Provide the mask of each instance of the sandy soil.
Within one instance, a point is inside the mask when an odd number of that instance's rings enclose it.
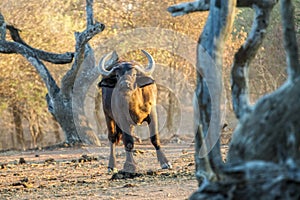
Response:
[[[8,151],[0,154],[0,199],[108,199],[122,199],[126,200],[155,199],[187,199],[197,188],[197,182],[194,176],[194,149],[193,144],[188,142],[177,141],[164,145],[164,150],[167,156],[173,165],[173,170],[161,170],[158,162],[157,162],[154,148],[148,144],[144,144],[136,145],[135,159],[138,164],[138,172],[135,177],[130,177],[124,178],[121,173],[118,176],[107,173],[107,168],[109,149],[105,144],[101,147],[61,148],[53,150],[46,150],[19,152]],[[122,145],[117,148],[118,167],[121,168],[125,158],[125,154]]]

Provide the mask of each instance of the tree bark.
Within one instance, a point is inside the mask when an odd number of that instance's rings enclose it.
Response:
[[[82,141],[79,134],[78,133],[74,120],[72,108],[72,99],[70,98],[64,98],[64,97],[60,92],[58,93],[52,97],[52,102],[47,104],[49,105],[47,106],[51,105],[52,110],[49,109],[49,110],[60,125],[65,135],[65,141],[66,143],[71,145],[83,143],[90,143],[87,141]]]
[[[294,159],[299,159],[299,143],[300,135],[298,134],[300,131],[300,124],[298,123],[299,117],[298,111],[300,111],[299,101],[300,93],[299,88],[300,84],[299,79],[291,84],[285,84],[276,91],[271,94],[260,99],[249,113],[243,117],[234,132],[228,154],[228,162],[233,163],[255,160],[260,160],[271,161],[276,163],[285,162],[292,157]]]
[[[0,40],[5,40],[6,36],[6,25],[5,20],[2,14],[0,12]]]
[[[168,10],[172,15],[173,16],[179,16],[187,14],[194,12],[203,11],[209,11],[211,2],[215,2],[211,0],[196,0],[192,2],[181,3],[176,5],[174,5],[169,7]],[[265,7],[267,8],[276,4],[278,0],[237,0],[236,5],[238,7],[251,7],[254,5],[260,6],[261,7]]]
[[[60,132],[59,129],[60,127],[58,123],[53,116],[52,116],[51,120],[53,125],[51,126],[53,126],[53,130],[55,138],[55,143],[60,143],[62,140],[60,136]]]
[[[222,57],[224,42],[227,36],[226,34],[231,31],[233,20],[235,4],[235,1],[220,1],[211,1],[210,7],[210,11],[207,22],[200,37],[197,52],[197,84],[195,92],[194,106],[195,112],[195,150],[196,176],[200,185],[202,184],[204,176],[210,180],[216,180],[219,178],[218,173],[219,169],[222,165],[221,161],[219,140],[221,127],[220,114],[220,104],[222,89]]]

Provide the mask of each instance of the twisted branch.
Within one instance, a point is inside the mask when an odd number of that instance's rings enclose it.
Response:
[[[52,97],[53,96],[59,91],[59,87],[57,85],[55,81],[46,67],[37,57],[34,51],[26,46],[16,42],[11,42],[4,40],[0,40],[0,52],[3,53],[15,53],[20,54],[26,58],[36,69],[39,74],[46,85],[47,88],[50,96]]]
[[[89,27],[93,25],[94,23],[93,8],[93,0],[87,0],[86,11],[87,17],[86,21],[87,19],[87,27]]]
[[[212,0],[195,0],[197,1],[182,3],[175,5],[169,7],[168,10],[172,15],[173,16],[179,16],[187,14],[194,12],[203,11],[207,11],[209,10],[210,2]],[[276,3],[277,3],[278,0],[237,0],[237,7],[251,7],[254,5],[256,5],[260,7],[269,7]]]
[[[0,14],[0,29],[1,33],[0,48],[0,53],[12,54],[13,53],[21,54],[24,57],[34,66],[44,82],[48,90],[49,94],[50,97],[54,96],[59,91],[59,87],[57,85],[55,81],[46,67],[39,59],[38,55],[39,55],[46,60],[50,62],[53,57],[58,57],[64,59],[66,59],[66,57],[71,56],[71,61],[73,56],[69,54],[66,56],[62,54],[57,54],[47,53],[33,48],[26,44],[22,39],[19,34],[17,29],[12,26],[7,26],[1,13]],[[7,28],[10,32],[12,37],[15,42],[12,42],[6,41],[6,30]],[[52,58],[50,59],[46,59],[47,55]]]
[[[29,49],[35,53],[38,58],[43,60],[49,62],[56,64],[64,64],[72,62],[74,54],[75,53],[69,52],[67,52],[63,54],[58,54],[54,53],[46,52],[42,50],[36,49],[28,45],[21,37],[19,33],[20,30],[10,25],[8,25],[6,26],[9,31],[11,36],[14,41],[25,46]],[[4,53],[6,52],[2,52],[0,53]]]
[[[291,2],[291,0],[282,0],[281,3],[282,27],[283,25],[283,35],[284,45],[286,53],[287,69],[289,77],[292,81],[300,76],[300,69],[298,53],[298,49],[294,22],[294,8]]]
[[[6,36],[6,24],[3,16],[0,12],[0,40],[5,40]]]
[[[103,31],[105,27],[104,24],[97,22],[94,23],[92,5],[93,7],[93,0],[86,0],[87,20],[87,29],[80,33],[76,32],[75,34],[76,42],[74,63],[73,63],[71,68],[65,75],[62,80],[61,89],[62,94],[66,96],[66,97],[70,97],[75,80],[78,72],[83,61],[85,56],[91,52],[92,50],[87,43],[93,37],[97,34]]]
[[[272,9],[275,4],[274,4],[267,8],[261,7],[254,5],[253,8],[255,11],[255,15],[251,30],[244,44],[243,44],[235,55],[231,73],[231,84],[232,96],[233,108],[237,118],[239,119],[246,113],[250,111],[248,92],[248,75],[249,65],[251,61],[252,61],[263,41],[267,28],[269,24],[269,20]]]

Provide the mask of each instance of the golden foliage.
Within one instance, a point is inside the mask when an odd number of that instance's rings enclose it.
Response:
[[[36,48],[51,52],[62,53],[69,51],[74,51],[75,40],[74,39],[74,32],[83,30],[86,24],[85,17],[85,0],[66,0],[62,1],[54,0],[20,0],[16,1],[8,0],[2,0],[0,3],[0,10],[8,24],[11,24],[22,31],[21,36],[28,44]],[[118,40],[103,44],[111,38],[135,29],[145,27],[153,27],[153,30],[162,29],[171,30],[189,38],[194,41],[197,42],[207,17],[208,12],[194,13],[179,17],[172,17],[167,11],[167,7],[176,3],[184,2],[184,0],[141,1],[127,0],[106,0],[98,1],[94,0],[94,16],[97,21],[104,23],[106,27],[103,32],[89,42],[96,50],[100,46],[108,49],[101,49],[101,52],[107,52],[113,50]],[[0,111],[6,109],[9,105],[18,104],[20,108],[28,109],[33,108],[40,108],[39,114],[45,113],[46,105],[45,98],[46,88],[33,67],[22,57],[18,55],[6,55],[0,54]],[[167,35],[155,36],[150,33],[146,36],[148,41],[151,37],[156,44],[165,43],[167,48],[163,49],[148,48],[147,50],[154,56],[156,62],[167,67],[167,71],[172,75],[175,70],[180,71],[182,77],[171,76],[168,80],[171,83],[181,92],[193,93],[193,87],[186,88],[183,82],[187,80],[195,85],[195,69],[190,62],[171,52],[176,52],[180,45],[182,38],[168,38]],[[230,69],[233,59],[234,54],[246,38],[252,18],[252,13],[238,11],[240,12],[236,20],[235,28],[231,36],[226,43],[224,55],[224,84],[229,95],[230,91]],[[277,61],[270,61],[266,56],[269,51],[273,51],[279,44],[273,45],[275,38],[269,43],[264,43],[264,49],[258,55],[259,64],[255,61],[255,65],[262,65],[266,67],[264,63],[272,65]],[[54,65],[45,63],[54,78],[59,84],[62,77],[71,65]],[[131,50],[130,49],[120,56],[127,60],[136,60],[142,63],[147,62],[143,55],[137,49]],[[137,39],[134,41],[126,41],[126,36],[120,45],[119,42],[119,48],[126,48],[129,42],[133,42],[137,45],[143,42]],[[158,75],[161,79],[166,79],[165,72],[161,71]],[[100,55],[95,52],[98,60]],[[194,57],[197,54],[189,54]]]

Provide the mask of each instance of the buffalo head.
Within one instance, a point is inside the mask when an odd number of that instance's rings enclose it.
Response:
[[[116,87],[121,90],[129,92],[135,90],[136,88],[140,88],[155,83],[151,76],[155,68],[155,63],[151,55],[147,51],[141,50],[147,56],[148,60],[148,64],[146,68],[142,67],[138,65],[134,62],[120,62],[113,65],[115,66],[109,66],[109,70],[105,68],[105,63],[110,54],[108,54],[100,60],[98,70],[99,68],[100,73],[104,78],[99,84],[99,86],[104,87],[109,87],[114,88]]]

